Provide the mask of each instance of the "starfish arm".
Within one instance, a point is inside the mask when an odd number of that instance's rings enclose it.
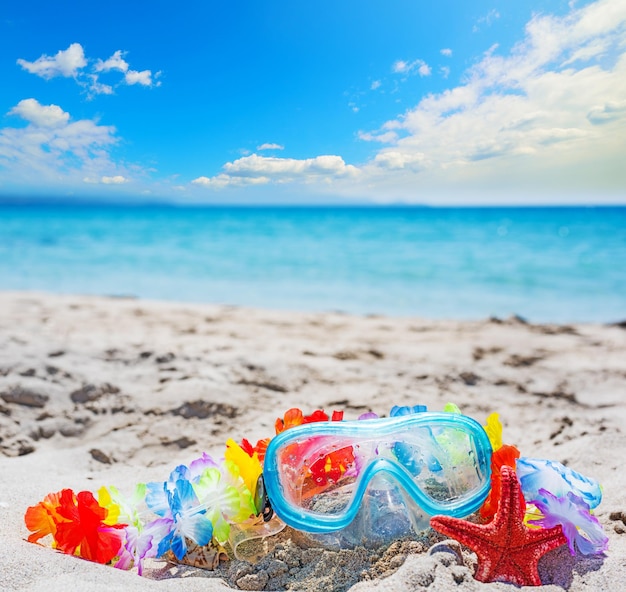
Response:
[[[547,529],[528,529],[523,522],[525,503],[521,497],[519,481],[513,469],[507,466],[502,466],[500,504],[492,522],[482,525],[446,516],[436,516],[431,519],[431,526],[436,530],[457,540],[477,553],[478,565],[474,578],[482,582],[503,581],[521,586],[528,585],[536,586],[541,584],[537,566],[540,558],[549,551],[567,542],[560,526]]]
[[[433,516],[430,521],[431,527],[435,530],[445,535],[458,541],[477,553],[481,547],[485,545],[488,539],[483,526],[469,522],[465,520],[446,516]]]

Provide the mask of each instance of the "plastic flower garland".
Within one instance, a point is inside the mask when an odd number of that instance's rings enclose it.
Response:
[[[188,465],[177,466],[165,481],[137,485],[131,496],[126,498],[115,486],[102,487],[95,496],[89,491],[75,493],[70,489],[48,494],[40,503],[27,509],[24,522],[31,533],[27,540],[36,543],[42,539],[52,539],[52,547],[62,552],[123,569],[137,568],[141,576],[145,559],[173,554],[179,562],[186,556],[189,542],[202,547],[210,544],[219,551],[234,540],[243,529],[258,526],[261,509],[256,507],[254,498],[257,480],[262,473],[265,451],[270,439],[266,438],[253,445],[245,439],[239,444],[229,438],[223,459],[217,461],[205,453]],[[547,529],[560,524],[572,553],[595,554],[606,550],[608,541],[598,521],[590,512],[601,502],[601,489],[597,482],[581,475],[557,462],[521,457],[519,449],[502,443],[502,427],[496,413],[489,416],[485,429],[492,445],[492,489],[480,511],[482,518],[491,519],[498,508],[502,467],[506,465],[517,471],[522,493],[520,500],[526,509],[525,523],[530,527]],[[342,472],[349,463],[350,449],[341,449],[311,467],[312,478],[321,484]],[[276,434],[297,425],[321,421],[342,421],[344,412],[334,412],[331,417],[319,409],[307,416],[294,407],[275,422]],[[425,412],[426,406],[418,405],[411,407],[394,406],[389,415],[394,416]],[[444,410],[451,413],[461,413],[456,405],[448,404]],[[359,420],[377,418],[373,412],[360,415]],[[398,442],[394,453],[403,455],[402,443]]]
[[[205,453],[188,466],[180,465],[173,470],[166,481],[137,485],[132,495],[126,498],[115,486],[102,487],[95,496],[89,491],[75,493],[70,489],[48,494],[41,502],[27,509],[24,522],[31,533],[27,541],[36,543],[43,539],[52,539],[51,546],[57,550],[102,564],[111,564],[118,568],[129,569],[136,566],[141,576],[145,559],[159,557],[171,553],[181,562],[188,551],[188,541],[202,547],[210,544],[222,550],[230,538],[233,524],[240,529],[250,525],[252,531],[259,520],[256,515],[262,510],[255,507],[254,496],[257,481],[262,471],[262,463],[269,437],[252,446],[245,438],[240,445],[230,438],[227,442],[223,459],[217,461]],[[276,421],[276,433],[304,423],[342,420],[344,412],[334,412],[331,418],[320,409],[305,417],[300,409],[291,409]],[[328,466],[320,467],[320,478],[324,478],[325,470],[336,470],[333,460]]]

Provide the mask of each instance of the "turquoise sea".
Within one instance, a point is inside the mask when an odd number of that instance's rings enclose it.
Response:
[[[626,319],[626,207],[480,208],[378,207],[215,207],[52,205],[0,205],[0,289],[135,296],[144,298],[217,303],[312,311],[339,310],[348,312],[467,319],[518,314],[530,320],[554,322],[588,321],[611,322]]]

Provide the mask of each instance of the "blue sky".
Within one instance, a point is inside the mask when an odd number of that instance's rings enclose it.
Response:
[[[626,203],[626,3],[622,0],[576,1],[452,0],[341,0],[309,2],[187,1],[112,2],[53,2],[5,3],[0,14],[0,196],[66,197],[105,200],[167,200],[192,203],[411,203],[444,204]]]

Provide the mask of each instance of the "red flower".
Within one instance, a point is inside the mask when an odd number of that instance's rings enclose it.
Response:
[[[103,523],[108,514],[108,510],[100,506],[91,492],[84,491],[74,495],[72,490],[66,489],[61,492],[58,510],[59,515],[67,521],[57,524],[56,541],[60,550],[68,554],[76,554],[86,559],[99,563],[106,564],[119,554],[124,540],[123,523],[112,526]]]
[[[302,424],[319,422],[324,421],[328,421],[329,419],[328,415],[322,410],[316,410],[311,414],[303,418]]]
[[[353,447],[347,447],[330,453],[314,462],[309,469],[312,480],[316,486],[324,487],[331,483],[338,481],[354,461]],[[316,410],[306,417],[299,408],[292,408],[286,412],[283,419],[277,418],[275,425],[277,435],[287,429],[304,424],[328,421],[343,421],[343,411],[334,411],[330,419],[327,413],[322,410]],[[294,449],[291,453],[300,458],[302,452],[298,448],[301,444],[293,444]]]
[[[313,481],[319,486],[325,486],[329,484],[336,483],[354,462],[354,456],[353,449],[351,446],[332,452],[311,465],[310,471]]]
[[[267,447],[271,438],[259,439],[254,447],[252,445],[248,440],[244,438],[240,445],[243,450],[252,458],[255,452],[257,455],[258,459],[262,464],[264,459],[266,452]]]
[[[331,419],[331,421],[342,421],[343,419],[343,411],[333,411]]]

